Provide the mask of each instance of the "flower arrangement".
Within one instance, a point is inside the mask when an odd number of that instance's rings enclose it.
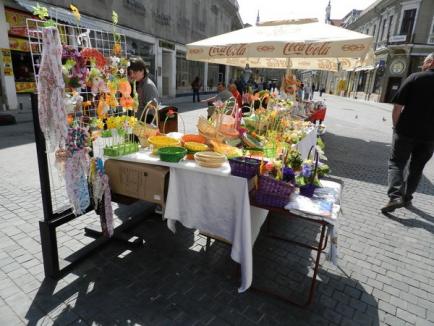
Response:
[[[86,59],[82,56],[78,50],[68,45],[64,45],[62,53],[62,60],[64,63],[62,66],[62,70],[65,82],[66,85],[71,88],[85,87],[85,85],[89,71],[86,65]]]

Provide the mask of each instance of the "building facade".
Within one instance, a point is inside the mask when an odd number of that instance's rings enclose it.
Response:
[[[370,70],[363,70],[351,72],[347,74],[348,85],[347,94],[351,96],[389,103],[405,78],[412,73],[419,71],[424,58],[430,53],[434,51],[434,0],[378,0],[361,13],[357,19],[345,27],[349,29],[374,36],[375,66]]]
[[[128,55],[141,56],[149,66],[151,77],[156,84],[162,97],[172,97],[191,92],[191,82],[197,75],[203,80],[204,90],[213,90],[219,81],[227,82],[239,72],[226,66],[186,61],[186,44],[212,36],[243,28],[243,24],[238,11],[239,7],[236,0],[213,1],[209,0],[125,0],[119,1],[97,0],[93,1],[78,0],[71,2],[80,9],[81,17],[80,24],[91,29],[112,31],[111,19],[113,9],[119,15],[118,32],[126,36]],[[2,100],[10,110],[30,106],[29,96],[21,95],[34,91],[34,79],[27,39],[26,18],[31,18],[32,8],[38,2],[29,0],[0,0],[0,45],[3,50],[1,57],[3,68],[6,64],[9,69],[1,68]],[[70,1],[57,0],[37,1],[49,9],[50,16],[66,24],[76,24],[74,18],[69,12]]]

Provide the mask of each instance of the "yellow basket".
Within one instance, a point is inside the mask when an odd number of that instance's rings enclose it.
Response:
[[[205,151],[209,149],[207,145],[197,142],[185,142],[184,145],[185,148],[190,151],[195,152]]]
[[[150,144],[151,144],[152,154],[157,155],[158,155],[158,151],[160,148],[167,147],[179,146],[181,141],[174,138],[173,138],[165,136],[152,136],[148,138],[149,145]]]

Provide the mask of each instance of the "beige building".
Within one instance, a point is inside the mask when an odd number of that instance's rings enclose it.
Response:
[[[346,94],[350,96],[383,102],[390,102],[392,98],[405,78],[412,73],[419,71],[424,58],[428,54],[434,51],[434,0],[378,0],[362,12],[356,20],[346,26],[346,28],[374,36],[375,63],[371,70],[361,70],[339,75],[338,79],[344,77],[347,82]],[[331,87],[330,91],[335,92]]]

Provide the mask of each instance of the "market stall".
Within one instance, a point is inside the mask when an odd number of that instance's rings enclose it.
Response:
[[[46,10],[38,5],[34,12],[41,20],[28,20],[30,49],[36,47],[39,51],[32,54],[38,90],[37,108],[34,112],[35,131],[45,220],[40,224],[46,276],[59,276],[62,272],[58,264],[56,231],[57,227],[93,210],[100,216],[101,231],[100,240],[110,239],[126,228],[130,221],[116,228],[113,219],[111,200],[115,197],[146,200],[161,205],[169,228],[175,233],[177,221],[188,227],[198,229],[211,236],[226,240],[232,246],[231,257],[241,265],[241,293],[251,286],[253,276],[252,257],[253,245],[270,210],[279,210],[321,222],[323,227],[319,253],[325,249],[324,243],[326,227],[330,237],[335,238],[337,216],[341,187],[333,183],[321,182],[320,178],[328,173],[328,166],[320,161],[317,149],[317,128],[310,122],[299,118],[296,113],[297,101],[290,95],[298,89],[290,74],[286,75],[288,97],[266,91],[256,95],[249,112],[244,114],[234,100],[214,103],[214,112],[210,118],[198,117],[196,134],[186,134],[175,131],[169,132],[169,126],[177,126],[179,117],[176,110],[167,109],[160,115],[159,105],[154,100],[148,103],[139,117],[134,116],[138,108],[138,98],[135,85],[127,79],[128,64],[125,37],[116,32],[118,17],[113,11],[113,32],[84,29],[79,26],[80,16],[77,7],[71,6],[72,13],[77,20],[77,26],[63,25],[48,19]],[[336,241],[332,241],[330,260],[336,261]],[[255,100],[259,102],[259,108],[254,107]],[[153,117],[149,123],[148,114]],[[319,267],[317,258],[316,273]]]

